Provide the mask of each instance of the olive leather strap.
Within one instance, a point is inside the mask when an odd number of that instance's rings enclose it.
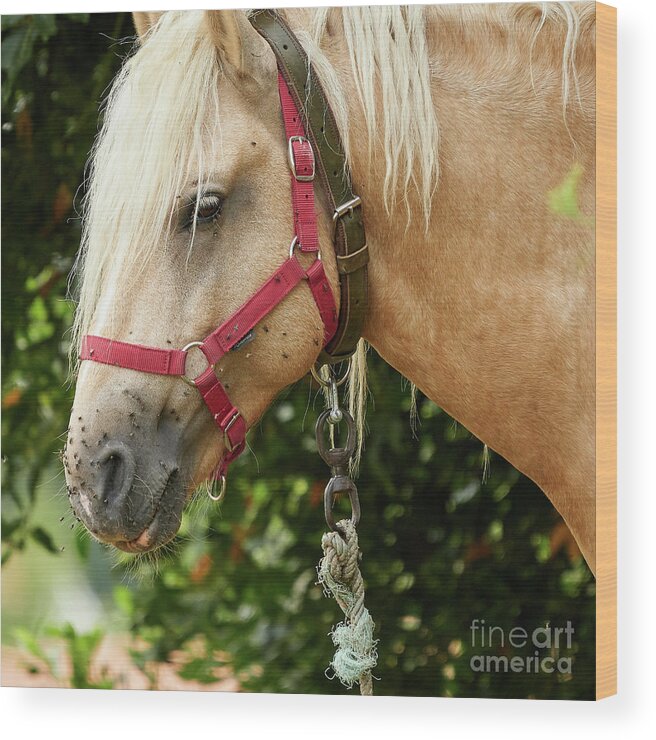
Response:
[[[320,356],[318,362],[332,364],[343,361],[353,354],[361,337],[367,306],[367,273],[368,253],[360,198],[353,193],[350,174],[344,149],[334,116],[315,73],[301,44],[280,15],[273,9],[253,11],[248,18],[254,28],[269,44],[276,57],[280,74],[284,77],[297,108],[305,120],[307,135],[315,151],[316,166],[330,206],[333,210],[334,243],[340,286],[340,307],[337,331]]]

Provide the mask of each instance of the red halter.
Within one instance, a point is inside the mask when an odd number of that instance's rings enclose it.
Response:
[[[278,83],[285,131],[288,143],[294,228],[289,257],[259,289],[256,293],[205,339],[189,343],[183,349],[161,349],[90,335],[83,337],[80,355],[80,360],[88,360],[142,372],[180,377],[198,389],[217,426],[223,434],[226,451],[214,474],[215,479],[225,476],[228,465],[245,449],[246,421],[231,401],[213,368],[226,353],[238,348],[257,323],[272,311],[302,279],[306,279],[324,324],[324,346],[333,338],[339,322],[334,298],[319,255],[317,220],[314,197],[315,157],[300,115],[283,77],[279,72]],[[191,380],[186,374],[187,354],[193,348],[198,348],[206,358],[208,366],[201,374]],[[305,253],[314,253],[317,259],[305,270],[294,254],[296,248]]]

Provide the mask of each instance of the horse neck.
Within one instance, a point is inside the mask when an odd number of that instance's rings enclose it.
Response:
[[[544,76],[538,97],[526,72],[528,44],[516,43],[517,58],[494,59],[494,53],[462,52],[462,42],[454,39],[458,27],[446,25],[429,37],[432,65],[439,70],[432,79],[432,94],[440,125],[440,177],[427,227],[420,211],[419,199],[410,194],[410,222],[402,198],[390,209],[382,197],[385,174],[384,158],[372,146],[374,157],[368,158],[367,128],[352,79],[347,82],[353,178],[363,197],[370,256],[370,305],[364,335],[383,358],[417,385],[421,391],[541,486],[570,524],[581,516],[577,496],[585,495],[594,464],[591,430],[594,412],[594,237],[589,214],[594,214],[594,71],[579,70],[581,105],[563,114],[560,55],[550,51],[536,58]],[[580,168],[579,199],[581,217],[569,218],[549,211],[549,193],[570,175],[576,162]],[[594,522],[591,530],[587,519],[575,533],[588,559],[593,558]],[[334,56],[346,53],[336,39],[331,40]]]

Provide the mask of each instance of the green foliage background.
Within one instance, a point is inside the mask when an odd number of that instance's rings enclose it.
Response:
[[[347,690],[322,674],[333,653],[327,633],[339,618],[337,606],[315,584],[323,522],[320,497],[328,473],[316,454],[312,426],[321,402],[308,381],[288,390],[249,437],[255,455],[246,455],[232,468],[229,495],[220,510],[200,499],[187,514],[173,554],[153,565],[121,561],[117,569],[101,547],[76,530],[73,547],[62,553],[60,515],[68,525],[66,496],[58,495],[46,522],[34,519],[41,490],[62,472],[56,456],[73,394],[67,379],[67,335],[73,308],[66,298],[67,279],[81,232],[73,204],[97,126],[99,101],[131,45],[116,41],[134,33],[127,14],[5,16],[2,21],[2,309],[3,563],[29,556],[37,547],[48,553],[48,568],[55,570],[82,564],[107,613],[92,632],[80,634],[67,624],[21,626],[3,634],[4,641],[18,640],[37,658],[44,636],[57,634],[69,643],[74,669],[71,686],[112,686],[109,678],[94,684],[88,677],[88,664],[104,632],[119,624],[140,639],[131,656],[156,687],[152,661],[168,661],[174,651],[184,651],[183,677],[212,683],[218,666],[227,665],[246,691],[340,693]],[[372,352],[370,429],[359,486],[363,511],[360,535],[369,607],[376,620],[380,659],[375,690],[379,694],[590,699],[594,690],[594,580],[582,560],[555,546],[560,520],[542,492],[503,460],[493,455],[488,479],[482,482],[483,445],[427,399],[419,397],[419,424],[415,438],[409,425],[409,391],[402,378]],[[470,623],[477,618],[502,628],[574,625],[573,649],[559,653],[573,657],[573,676],[537,673],[480,674],[471,671]],[[505,649],[505,655],[530,655],[532,651]]]

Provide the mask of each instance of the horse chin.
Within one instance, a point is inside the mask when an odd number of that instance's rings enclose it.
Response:
[[[139,554],[153,551],[166,544],[172,540],[178,532],[182,518],[182,512],[187,498],[177,471],[169,477],[160,496],[151,520],[138,536],[129,540],[116,540],[112,543],[116,548],[128,553]]]
[[[141,554],[155,550],[164,545],[176,536],[177,528],[168,532],[162,531],[157,513],[154,519],[143,531],[138,537],[130,541],[118,540],[112,543],[114,547],[125,552],[133,554]]]
[[[121,532],[115,532],[110,535],[103,535],[102,531],[89,526],[95,537],[101,542],[111,545],[124,552],[132,554],[141,554],[154,551],[171,541],[176,535],[181,523],[183,510],[187,498],[181,475],[177,469],[169,475],[159,495],[153,511],[148,514],[149,518],[144,521],[142,531],[136,536],[121,537]]]

